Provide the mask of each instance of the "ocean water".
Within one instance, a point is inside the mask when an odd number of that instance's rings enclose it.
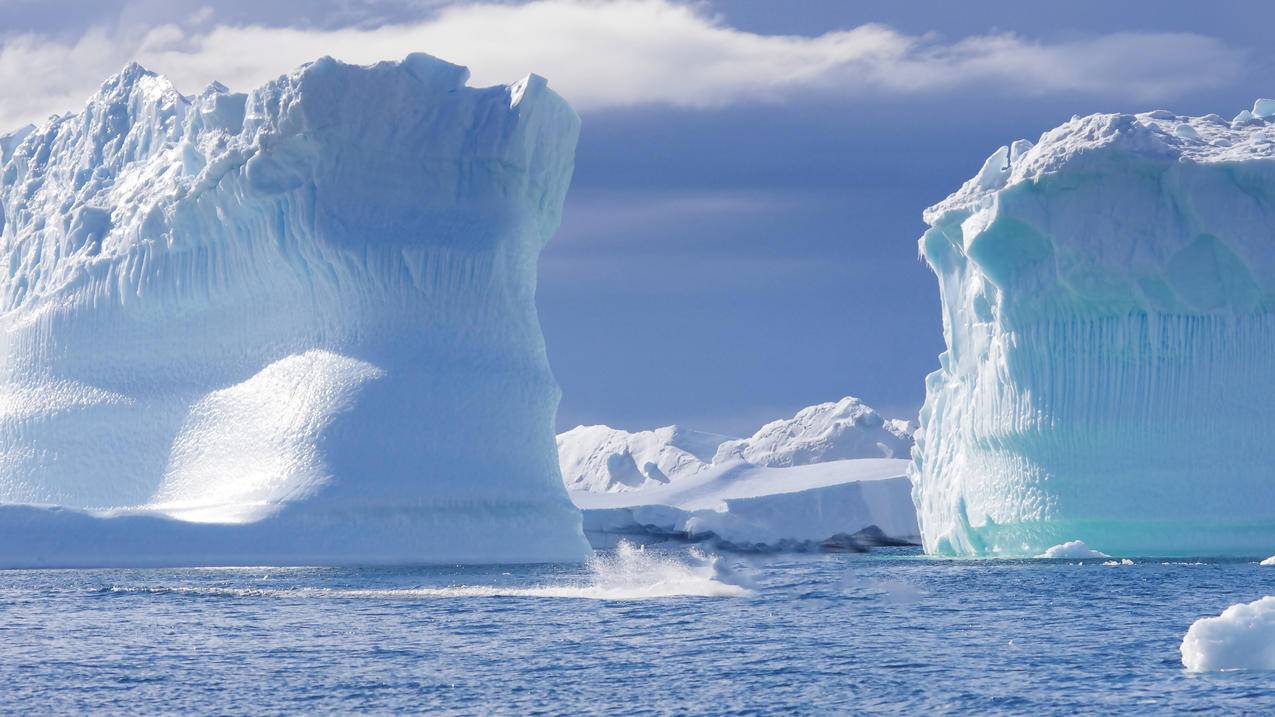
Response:
[[[1181,666],[1177,645],[1193,620],[1275,591],[1275,570],[1246,561],[1147,560],[1113,567],[1100,561],[956,561],[928,559],[912,549],[884,549],[861,555],[788,555],[764,559],[716,558],[691,550],[622,548],[601,554],[591,565],[314,569],[0,571],[0,708],[7,713],[95,712],[212,712],[224,714],[428,712],[442,714],[628,714],[1031,713],[1275,713],[1275,674],[1259,672],[1190,675]]]

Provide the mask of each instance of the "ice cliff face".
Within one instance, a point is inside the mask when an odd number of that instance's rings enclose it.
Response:
[[[0,504],[51,504],[90,512],[63,541],[47,562],[437,561],[570,559],[585,553],[577,516],[558,479],[552,422],[559,394],[548,365],[534,304],[537,255],[556,229],[572,169],[579,118],[534,74],[510,86],[468,88],[468,70],[422,54],[362,68],[324,58],[243,95],[214,84],[195,97],[183,96],[164,78],[133,64],[105,83],[83,110],[0,140]],[[111,558],[96,535],[120,533],[101,510],[198,546],[199,556]],[[0,547],[0,563],[22,562],[22,544]]]
[[[1176,116],[1167,112],[1079,117],[1043,135],[1036,144],[1021,140],[998,150],[962,189],[924,213],[930,226],[919,247],[939,279],[946,344],[939,370],[930,375],[911,472],[924,544],[929,552],[970,555],[1030,555],[1075,538],[1107,554],[1265,554],[1275,542],[1275,379],[1275,103],[1265,100],[1233,119]]]

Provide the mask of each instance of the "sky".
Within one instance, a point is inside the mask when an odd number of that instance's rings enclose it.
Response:
[[[584,121],[562,230],[541,256],[538,304],[553,370],[563,390],[558,428],[596,422],[633,430],[672,424],[738,435],[811,404],[855,394],[889,417],[914,416],[943,345],[935,279],[916,253],[922,210],[958,188],[1000,144],[1036,136],[1078,114],[1159,109],[1230,117],[1262,96],[1275,96],[1275,62],[1266,35],[1275,22],[1275,3],[1075,0],[1066,3],[831,0],[615,0],[452,1],[436,0],[0,0],[0,132],[80,107],[103,79],[132,59],[168,76],[190,94],[215,79],[241,92],[322,54],[362,63],[424,51],[472,68],[474,85],[506,83],[536,71],[575,106]]]

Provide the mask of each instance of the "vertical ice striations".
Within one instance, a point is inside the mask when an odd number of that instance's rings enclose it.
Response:
[[[1075,118],[1032,143],[1021,140],[992,154],[976,177],[924,215],[930,226],[919,248],[939,279],[947,348],[930,377],[910,473],[926,550],[939,554],[1029,556],[1077,538],[1107,554],[1267,554],[1275,540],[1275,277],[1275,129],[1263,100],[1230,123],[1217,116],[1179,117],[1167,112]]]
[[[195,97],[181,96],[166,79],[133,64],[106,82],[83,110],[0,140],[0,504],[55,504],[84,514],[10,507],[0,510],[0,564],[112,564],[580,559],[587,548],[559,477],[552,428],[559,392],[548,365],[534,303],[537,256],[558,226],[579,127],[577,115],[534,74],[511,86],[468,88],[468,70],[419,53],[400,62],[361,67],[323,58],[244,95],[214,84]]]

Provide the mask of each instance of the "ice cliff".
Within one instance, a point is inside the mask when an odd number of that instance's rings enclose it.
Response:
[[[920,251],[938,277],[946,344],[939,370],[930,375],[910,472],[924,545],[935,554],[1028,556],[1073,539],[1112,555],[1223,554],[1265,555],[1275,540],[1275,286],[1275,102],[1263,100],[1233,119],[1177,116],[1166,111],[1076,117],[1032,143],[1021,139],[996,151],[961,189],[924,213],[930,228],[920,240]]]
[[[132,64],[106,82],[82,110],[0,139],[0,504],[0,565],[79,565],[578,560],[586,551],[578,517],[559,480],[552,427],[559,391],[549,369],[534,303],[537,255],[556,230],[572,169],[579,119],[535,74],[509,86],[469,88],[467,69],[417,53],[402,61],[361,67],[323,58],[244,95],[214,84],[195,96],[183,96],[163,77]]]

